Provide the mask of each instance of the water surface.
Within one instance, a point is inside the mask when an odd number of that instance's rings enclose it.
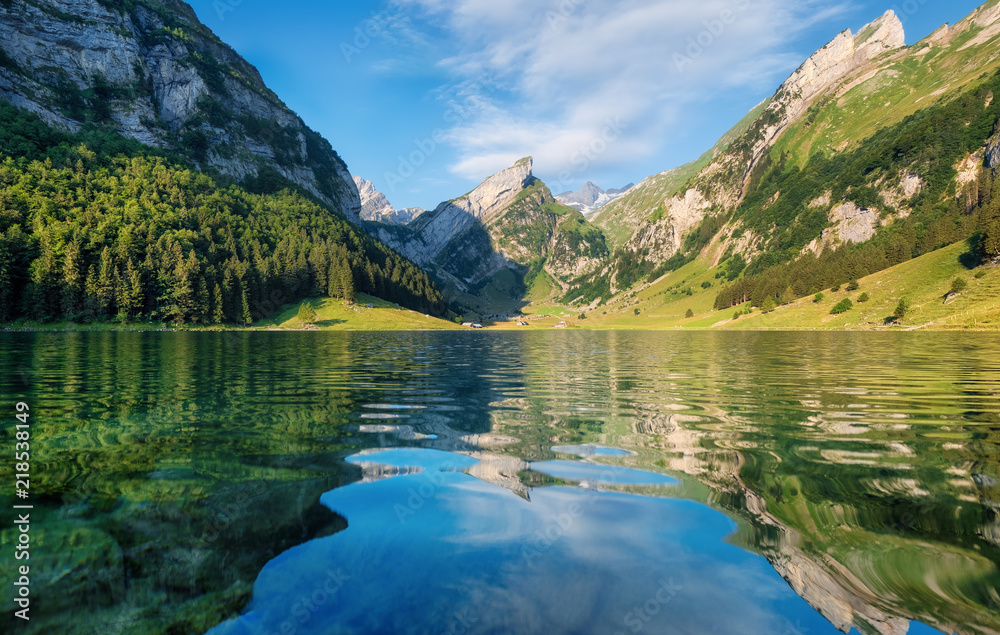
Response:
[[[337,633],[341,632],[708,633],[1000,633],[1000,453],[1000,342],[989,334],[613,333],[490,333],[0,334],[0,380],[10,403],[28,401],[33,413],[33,620],[26,632]],[[3,529],[3,547],[8,554],[15,534]],[[1,624],[14,627],[7,598]]]

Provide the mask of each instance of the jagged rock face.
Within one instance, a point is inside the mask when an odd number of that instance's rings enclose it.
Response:
[[[814,240],[804,248],[803,252],[808,251],[818,255],[828,248],[836,248],[839,244],[860,243],[870,240],[882,223],[879,212],[861,207],[853,202],[846,202],[833,207],[827,215],[832,226],[824,229],[820,237]]]
[[[426,211],[420,208],[409,208],[398,210],[393,207],[386,196],[377,190],[373,183],[355,175],[353,179],[358,190],[362,207],[360,216],[362,220],[389,225],[405,225],[410,223]]]
[[[516,198],[519,193],[533,180],[532,172],[533,160],[527,157],[489,178],[473,191],[461,198],[442,203],[435,210],[422,215],[408,227],[414,232],[401,240],[392,234],[380,233],[386,241],[419,264],[427,264],[434,260],[454,239],[467,230],[477,225],[484,226]]]
[[[470,193],[463,197],[441,205],[436,211],[449,208],[455,208],[463,211],[480,221],[487,224],[510,203],[516,198],[518,194],[534,180],[532,173],[533,160],[530,156],[520,160],[510,167],[492,176]]]
[[[124,135],[151,146],[176,149],[200,165],[241,180],[259,175],[262,168],[272,169],[358,222],[361,208],[357,190],[343,161],[323,138],[311,130],[266,87],[255,68],[215,37],[197,18],[193,10],[181,0],[138,0],[132,8],[110,8],[113,3],[94,0],[14,0],[0,4],[0,44],[7,60],[0,67],[0,98],[36,113],[53,126],[75,132],[87,121],[112,124]]]
[[[576,277],[597,269],[608,255],[602,232],[587,224],[580,213],[558,203],[545,186],[532,175],[532,158],[526,158],[489,178],[467,195],[445,203],[422,215],[406,227],[381,227],[376,230],[379,238],[430,271],[444,285],[464,293],[476,288],[506,268],[523,274],[530,263],[544,261],[544,269],[557,279]]]
[[[660,181],[668,182],[669,172],[648,179],[635,188],[629,198],[645,202],[637,207],[621,204],[616,210],[621,216],[616,222],[635,228],[633,236],[625,244],[629,249],[646,252],[651,259],[661,261],[675,254],[689,231],[696,227],[710,209],[731,210],[742,201],[754,170],[769,152],[781,134],[793,123],[801,119],[812,104],[845,81],[868,69],[873,59],[905,46],[905,38],[902,23],[891,10],[854,35],[850,30],[843,32],[809,58],[782,85],[770,100],[759,106],[760,114],[746,130],[731,139],[727,149],[720,148],[712,161],[697,173],[693,190],[671,197],[676,189],[666,192],[652,192]],[[843,240],[851,241],[864,235],[866,222],[856,226],[849,221],[842,224],[847,230]],[[654,224],[648,222],[659,203],[666,209]],[[639,195],[650,189],[649,195]],[[996,154],[1000,162],[1000,148]]]
[[[555,197],[558,201],[575,209],[588,216],[592,215],[633,188],[635,184],[631,184],[619,189],[604,190],[589,180],[581,189],[575,192],[566,192]]]
[[[985,154],[985,163],[986,167],[993,169],[1000,167],[1000,135],[996,135],[990,139],[986,147]]]
[[[664,212],[658,222],[642,227],[626,245],[630,249],[647,253],[650,258],[659,261],[664,261],[676,254],[683,244],[683,240],[688,231],[704,219],[711,205],[701,192],[695,189],[690,189],[682,196],[677,196],[664,202]]]
[[[779,134],[792,122],[802,115],[815,98],[830,88],[836,82],[882,54],[905,46],[905,35],[902,23],[893,11],[889,10],[882,16],[866,26],[855,37],[849,29],[841,33],[832,41],[814,54],[780,87],[771,103],[765,111],[763,118],[773,115],[776,121],[762,130],[755,144],[748,172],[773,143]]]
[[[829,213],[829,219],[836,227],[824,230],[824,234],[835,228],[837,235],[843,243],[859,243],[867,241],[873,237],[879,224],[879,214],[875,211],[863,208],[852,202],[847,202],[836,207]]]
[[[849,29],[841,33],[835,39],[811,56],[782,86],[778,93],[783,93],[788,99],[776,101],[790,103],[796,99],[804,101],[810,100],[837,80],[866,62],[884,53],[905,46],[905,36],[902,24],[891,9],[882,16],[862,29],[856,37]]]

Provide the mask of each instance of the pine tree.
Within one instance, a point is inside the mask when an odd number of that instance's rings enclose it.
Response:
[[[29,265],[29,283],[25,300],[25,308],[33,318],[40,320],[46,320],[55,316],[60,310],[59,296],[60,272],[55,253],[53,236],[50,229],[46,228],[41,231],[40,240],[40,255]]]
[[[85,280],[85,299],[84,306],[85,314],[90,318],[99,317],[100,307],[100,300],[98,286],[98,275],[94,265],[90,265]]]
[[[318,293],[322,293],[327,291],[329,284],[328,276],[329,270],[329,266],[326,249],[318,247],[313,247],[309,259],[312,276],[315,282],[314,291]]]
[[[354,303],[356,300],[355,285],[354,287],[353,273],[349,265],[345,262],[341,268],[341,284],[343,299],[348,303]]]
[[[327,278],[328,278],[328,283],[327,296],[333,299],[339,299],[343,297],[342,274],[341,270],[338,264],[332,263],[329,267]]]
[[[198,276],[198,280],[197,291],[195,300],[194,317],[199,323],[207,323],[211,315],[211,296],[209,295],[207,283],[204,276]]]
[[[197,318],[199,314],[198,293],[198,274],[200,269],[197,257],[192,249],[187,259],[181,259],[176,266],[174,274],[175,278],[174,287],[171,294],[171,313],[174,319],[178,324],[182,324],[186,321]]]
[[[127,261],[122,283],[123,294],[120,303],[122,311],[127,318],[131,318],[141,313],[143,302],[143,285],[142,276],[140,272],[135,266],[131,258]]]
[[[224,305],[222,293],[220,285],[216,283],[213,290],[213,297],[212,308],[213,312],[212,317],[213,324],[221,324],[225,322]]]
[[[62,282],[62,299],[61,306],[63,315],[68,319],[72,319],[79,314],[82,295],[82,276],[80,268],[81,264],[81,247],[79,238],[75,238],[65,247]]]
[[[241,316],[244,324],[248,326],[252,323],[252,318],[246,289],[241,287]]]
[[[125,282],[125,278],[121,273],[120,268],[116,266],[114,269],[113,280],[114,297],[118,308],[116,320],[120,322],[126,322],[129,316],[127,308],[123,304],[126,295]]]
[[[787,287],[784,292],[782,292],[780,299],[780,304],[785,305],[792,304],[798,297],[792,287]]]
[[[6,322],[13,316],[13,286],[11,278],[11,273],[12,265],[10,256],[3,233],[4,232],[0,232],[0,322]]]
[[[983,210],[983,231],[981,235],[980,249],[984,257],[991,260],[1000,257],[1000,194],[994,194],[991,199],[989,205]]]
[[[303,325],[310,325],[315,323],[318,318],[317,313],[310,301],[304,301],[300,306],[297,315],[298,321]]]
[[[102,251],[100,259],[99,272],[97,277],[95,290],[97,305],[97,315],[101,318],[106,317],[109,313],[114,301],[114,270],[111,251],[109,247],[105,247]]]

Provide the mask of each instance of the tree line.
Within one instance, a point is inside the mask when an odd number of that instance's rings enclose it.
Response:
[[[784,298],[800,297],[877,272],[939,248],[969,239],[971,260],[1000,257],[1000,198],[997,194],[995,170],[983,167],[975,181],[956,186],[957,164],[963,158],[981,149],[998,128],[1000,105],[992,96],[1000,91],[1000,74],[982,77],[982,84],[950,101],[923,109],[894,125],[881,129],[855,150],[827,156],[817,151],[803,167],[788,167],[785,154],[769,162],[759,184],[731,216],[745,228],[769,237],[761,252],[747,267],[745,277],[721,289],[714,305],[720,310],[748,302],[761,307],[767,297],[779,302]],[[894,211],[883,198],[878,188],[909,172],[920,176],[923,188],[906,206],[909,214],[880,230],[871,241],[829,249],[816,257],[802,250],[829,225],[826,209],[809,204],[826,193],[834,201],[852,201],[864,208]]]
[[[256,195],[235,184],[225,185],[180,163],[176,156],[155,156],[155,151],[102,130],[72,135],[56,132],[28,112],[0,103],[0,320],[161,320],[179,324],[246,324],[272,314],[283,305],[321,295],[352,300],[357,292],[368,293],[421,312],[444,316],[448,311],[440,291],[417,266],[351,226],[345,218],[295,190]]]
[[[715,309],[723,310],[749,302],[759,308],[769,299],[782,304],[879,272],[940,248],[966,240],[970,245],[964,261],[970,268],[984,261],[1000,259],[1000,187],[993,170],[984,169],[976,185],[976,201],[972,210],[967,212],[957,198],[948,204],[948,211],[934,221],[928,222],[912,217],[897,222],[868,242],[826,249],[818,255],[809,253],[793,261],[758,268],[721,289],[715,300]]]

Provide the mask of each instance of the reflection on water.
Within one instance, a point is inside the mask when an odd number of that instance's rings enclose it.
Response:
[[[993,335],[903,334],[478,333],[400,334],[0,334],[0,379],[5,396],[33,405],[33,591],[39,598],[28,633],[205,632],[250,604],[252,610],[219,630],[282,625],[294,593],[328,585],[337,590],[296,632],[419,631],[413,620],[431,620],[443,632],[549,631],[556,632],[848,632],[899,634],[929,632],[988,633],[1000,631],[1000,343]],[[573,504],[584,511],[531,567],[520,551]],[[647,600],[661,611],[626,623]],[[11,599],[2,599],[4,630],[13,625]],[[3,527],[2,547],[8,551],[15,534]],[[430,473],[442,483],[420,495]],[[12,478],[10,462],[0,462],[4,483]],[[453,614],[465,606],[479,608],[473,616]],[[6,567],[0,583],[11,589]]]
[[[722,541],[737,528],[726,516],[697,503],[564,487],[534,488],[531,501],[457,471],[471,463],[457,455],[431,450],[389,450],[348,459],[392,471],[420,468],[420,472],[371,479],[324,494],[322,504],[350,519],[347,531],[307,543],[271,560],[257,580],[251,612],[210,632],[214,635],[349,632],[402,633],[617,633],[647,629],[651,633],[700,633],[709,622],[717,633],[837,632],[794,593],[763,559]],[[622,481],[648,480],[634,469]]]

